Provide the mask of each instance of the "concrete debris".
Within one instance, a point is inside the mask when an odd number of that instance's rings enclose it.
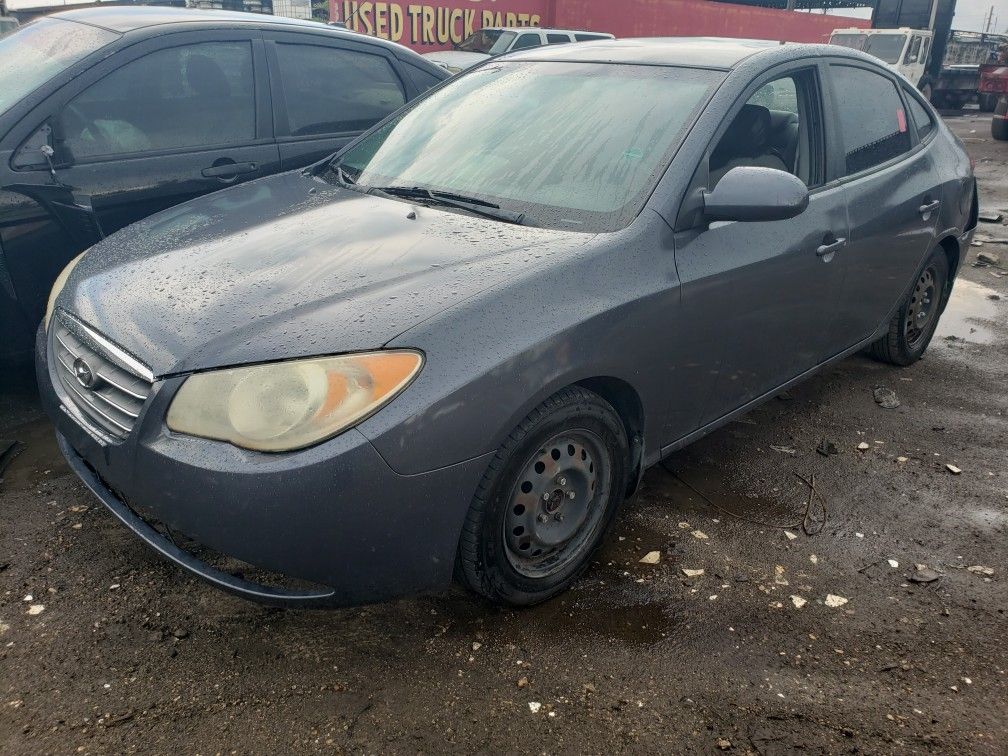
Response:
[[[838,608],[843,606],[848,603],[849,599],[835,594],[827,594],[826,598],[824,602],[827,607],[834,608]]]
[[[531,713],[536,714],[541,710],[542,706],[541,702],[534,701],[530,701],[528,704],[529,709]]]
[[[654,565],[659,563],[661,559],[661,552],[656,550],[649,552],[643,557],[638,561],[643,564]]]
[[[784,534],[788,540],[795,540],[799,537],[797,534],[789,530],[784,530]]]
[[[958,475],[962,473],[962,469],[953,464],[949,463],[944,466],[948,469],[948,471],[954,475]]]
[[[871,445],[866,442],[861,442],[857,445],[857,449],[861,451],[866,451],[870,449]]]
[[[806,605],[807,601],[806,599],[798,595],[792,595],[790,596],[792,603],[796,609],[801,609]]]
[[[977,261],[989,265],[997,266],[1000,265],[1000,261],[999,256],[986,252],[982,252],[977,254]]]
[[[985,576],[993,576],[995,572],[993,568],[985,566],[979,565],[974,565],[972,566],[968,566],[967,569],[970,573],[977,574]]]
[[[42,604],[31,604],[27,611],[28,615],[35,616],[39,615],[45,610],[45,606]]]
[[[900,407],[900,402],[894,390],[883,387],[875,387],[873,394],[875,402],[884,409],[894,409]]]
[[[888,559],[887,561],[889,565],[892,569],[898,569],[899,567],[899,563],[897,560],[893,559]]]
[[[818,559],[817,555],[813,554],[811,554],[809,558],[810,558],[810,562],[813,564],[818,564]]]
[[[1001,223],[1004,217],[1002,213],[995,211],[980,211],[978,218],[979,221],[985,223]]]
[[[692,535],[696,538],[702,540],[708,540],[709,538],[703,531],[697,530],[693,530]]]
[[[826,456],[836,455],[839,454],[839,449],[835,443],[824,439],[820,441],[815,450],[821,455]]]
[[[910,575],[908,579],[912,582],[917,583],[926,584],[937,581],[941,578],[940,574],[925,565],[917,564],[915,572]]]
[[[693,578],[701,576],[705,574],[705,569],[696,569],[682,568],[682,572],[686,577]]]

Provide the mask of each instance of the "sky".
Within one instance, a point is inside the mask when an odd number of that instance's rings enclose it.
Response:
[[[987,14],[992,5],[994,8],[994,16],[997,22],[992,31],[1003,33],[1008,32],[1008,0],[958,0],[953,26],[954,29],[973,31],[983,31]],[[12,9],[31,7],[36,7],[49,4],[56,6],[63,5],[69,5],[90,0],[7,0],[7,6]],[[837,14],[859,17],[870,17],[870,9],[858,9],[853,11]]]

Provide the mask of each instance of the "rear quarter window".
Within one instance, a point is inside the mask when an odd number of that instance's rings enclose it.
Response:
[[[922,142],[928,135],[932,133],[935,127],[935,123],[933,118],[929,111],[920,101],[916,95],[907,89],[905,92],[905,98],[907,102],[913,124],[916,129],[919,138]]]

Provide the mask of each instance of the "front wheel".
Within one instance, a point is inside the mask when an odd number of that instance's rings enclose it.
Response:
[[[458,581],[496,603],[526,607],[546,600],[565,590],[589,564],[627,490],[629,448],[624,425],[613,408],[598,395],[578,386],[560,391],[537,407],[515,428],[492,460],[470,506],[460,541],[456,574]]]
[[[890,323],[888,333],[871,346],[872,355],[881,361],[900,366],[909,366],[921,358],[930,342],[934,333],[948,293],[949,265],[943,250],[939,248],[933,251],[911,290]]]

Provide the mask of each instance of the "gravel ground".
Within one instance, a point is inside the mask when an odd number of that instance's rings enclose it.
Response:
[[[979,251],[1008,256],[1008,246],[989,244],[971,250],[940,333],[924,360],[903,372],[854,357],[669,459],[647,474],[642,492],[628,504],[602,557],[568,595],[530,611],[501,611],[457,591],[360,609],[313,613],[265,609],[218,593],[155,558],[89,496],[60,460],[51,429],[38,410],[29,375],[8,377],[0,395],[0,434],[26,444],[0,486],[0,752],[28,753],[412,751],[641,752],[1004,752],[1008,741],[1008,609],[1006,529],[1008,522],[1008,326],[1008,278],[972,265]],[[1008,144],[989,141],[989,117],[963,114],[948,118],[976,158],[985,206],[1008,209]],[[872,399],[878,385],[894,390],[902,405],[884,410]],[[1008,239],[1008,226],[983,225],[982,234]],[[815,452],[822,441],[836,444],[835,456]],[[638,562],[650,551],[661,552],[657,566]]]

